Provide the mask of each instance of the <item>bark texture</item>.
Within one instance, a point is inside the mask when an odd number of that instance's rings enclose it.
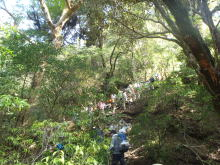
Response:
[[[191,54],[195,58],[196,62],[195,67],[199,66],[199,75],[202,76],[205,85],[209,91],[214,97],[215,103],[220,102],[220,74],[219,70],[220,70],[218,63],[218,58],[213,58],[219,56],[220,41],[219,32],[214,25],[212,18],[211,12],[208,7],[206,0],[201,0],[200,3],[203,21],[208,25],[212,38],[213,42],[215,46],[215,53],[213,56],[209,48],[203,39],[199,31],[193,24],[190,18],[189,13],[186,7],[181,0],[155,0],[153,2],[155,6],[163,17],[164,19],[172,30],[174,35],[180,42],[180,46],[185,50],[187,50],[187,54]],[[173,17],[174,19],[171,18],[168,13],[165,9],[167,9]],[[219,106],[219,103],[215,105]]]

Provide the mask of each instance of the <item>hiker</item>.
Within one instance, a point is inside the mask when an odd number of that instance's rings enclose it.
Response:
[[[88,106],[88,112],[90,113],[94,111],[93,104],[91,101]]]
[[[130,131],[132,127],[131,123],[126,123],[125,126],[124,125],[122,129],[125,129],[126,131],[126,133]]]
[[[52,141],[51,140],[48,144],[47,148],[49,152],[54,152],[56,147]]]
[[[112,140],[111,142],[110,149],[112,156],[112,164],[110,165],[117,165],[118,162],[120,162],[120,165],[126,165],[126,163],[124,159],[124,153],[128,150],[123,150],[122,148],[122,144],[125,140],[122,139],[127,137],[122,133],[120,131],[117,135],[115,130],[112,130],[111,132],[112,136]]]
[[[93,107],[94,106],[90,105],[89,104],[88,111],[90,115],[94,110],[93,111]]]
[[[112,124],[113,125],[110,125],[109,129],[110,131],[111,134],[111,131],[118,130],[118,125]]]
[[[111,103],[107,103],[105,107],[105,109],[111,110],[110,109],[112,108],[112,104]]]
[[[135,83],[134,85],[134,89],[136,97],[136,99],[140,99],[140,96],[142,84],[138,82],[139,83]]]
[[[98,109],[102,111],[103,114],[105,109],[106,104],[104,102],[100,101],[99,103],[98,101]]]
[[[134,85],[130,85],[130,87],[131,95],[134,102],[137,98],[136,94],[137,90],[136,90]]]
[[[124,89],[127,91],[128,103],[132,103],[134,100],[132,96],[133,91],[132,90],[131,85],[129,85],[127,89]]]
[[[155,81],[154,77],[151,77],[149,80],[150,84],[149,89],[151,90],[155,89],[154,88],[153,82]]]
[[[120,119],[118,123],[119,128],[121,128],[127,124],[124,119]]]
[[[111,94],[111,98],[112,102],[111,101],[113,113],[115,113],[116,107],[116,94]]]
[[[124,90],[122,99],[123,103],[123,109],[126,110],[126,104],[128,99],[126,91],[125,92]]]

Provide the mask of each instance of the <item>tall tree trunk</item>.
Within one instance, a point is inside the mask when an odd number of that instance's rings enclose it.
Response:
[[[218,71],[219,68],[216,69],[215,66],[216,62],[212,56],[210,51],[208,47],[202,38],[198,30],[193,25],[189,17],[188,11],[187,10],[182,2],[178,0],[162,0],[165,4],[173,16],[175,20],[180,36],[179,36],[189,48],[192,54],[195,58],[197,62],[200,69],[200,72],[203,78],[205,84],[209,90],[211,94],[216,98],[214,99],[219,101],[217,102],[220,102],[220,74]],[[214,42],[216,42],[215,39]]]
[[[63,43],[62,28],[64,27],[60,25],[56,27],[54,27],[50,30],[52,30],[53,42],[54,47],[58,49],[62,47]]]
[[[218,59],[219,61],[220,49],[220,33],[216,26],[214,24],[212,17],[212,13],[209,9],[207,0],[200,0],[202,1],[197,1],[199,4],[201,12],[201,16],[204,22],[209,28],[209,30],[211,34],[213,41],[213,43],[215,50],[216,65],[219,67],[219,63]]]
[[[63,44],[63,42],[62,29],[65,24],[73,15],[78,9],[80,6],[82,2],[83,1],[79,1],[79,3],[75,4],[73,4],[69,1],[71,0],[65,0],[66,4],[59,19],[57,23],[53,23],[52,18],[51,20],[51,15],[46,4],[45,0],[39,0],[40,4],[49,27],[51,31],[51,34],[53,38],[53,44],[55,48],[60,49]],[[40,70],[35,73],[33,78],[32,81],[32,90],[35,90],[39,88],[43,79],[45,72],[45,71],[47,64],[47,59],[45,58],[40,66]],[[36,94],[32,94],[29,100],[30,102],[31,103],[35,103],[37,99],[37,95]]]

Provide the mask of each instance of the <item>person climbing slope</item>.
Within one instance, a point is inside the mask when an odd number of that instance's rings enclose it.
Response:
[[[124,153],[128,151],[129,145],[128,141],[127,143],[127,138],[125,133],[124,130],[121,129],[117,135],[115,130],[113,130],[111,131],[112,137],[111,146],[110,144],[110,149],[112,156],[112,161],[111,165],[117,165],[118,162],[120,162],[120,165],[126,165],[126,163],[124,159]]]
[[[123,99],[122,97],[123,105],[123,109],[126,110],[126,104],[128,100],[128,97],[126,91],[123,91]]]
[[[111,98],[112,102],[111,101],[113,113],[115,113],[116,107],[116,94],[111,94]]]
[[[97,105],[99,110],[100,110],[103,114],[106,106],[106,104],[104,102],[100,101],[99,101]]]

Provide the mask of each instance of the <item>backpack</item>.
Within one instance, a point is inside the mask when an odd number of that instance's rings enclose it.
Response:
[[[57,144],[56,148],[60,150],[63,150],[64,148],[65,147],[61,144]]]
[[[130,146],[129,142],[126,140],[125,140],[121,142],[120,147],[120,152],[124,152],[123,153],[128,151]]]
[[[119,148],[120,152],[124,152],[123,153],[128,151],[130,146],[130,145],[127,139],[125,134],[123,133],[119,133],[118,136],[121,140],[120,145],[119,143]]]

